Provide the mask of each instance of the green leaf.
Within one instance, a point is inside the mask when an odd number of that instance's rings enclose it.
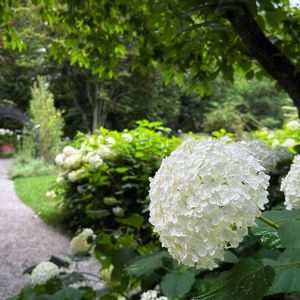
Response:
[[[126,167],[118,167],[114,170],[116,170],[116,172],[122,174],[122,173],[126,173],[128,170],[128,168]]]
[[[195,275],[194,271],[186,270],[182,271],[179,270],[172,272],[166,274],[162,280],[161,284],[161,288],[164,295],[168,297],[168,299],[177,299],[183,296],[188,293],[191,289],[195,281]]]
[[[68,268],[70,264],[68,261],[64,260],[61,259],[61,258],[54,256],[50,256],[52,257],[48,260],[51,262],[55,264],[60,268]]]
[[[97,219],[105,217],[111,215],[111,212],[109,210],[103,209],[95,210],[87,209],[85,212],[87,216],[92,218]]]
[[[222,272],[219,278],[219,283],[216,288],[194,299],[209,300],[241,300],[239,299],[247,300],[260,299],[266,294],[268,290],[271,285],[275,275],[275,272],[271,266],[264,266],[263,264],[252,259],[246,259],[235,265],[230,271]]]
[[[136,276],[139,277],[145,275],[154,271],[162,267],[163,265],[163,258],[167,258],[171,256],[166,251],[162,251],[160,252],[156,252],[148,255],[142,256],[140,256],[129,262],[129,264],[126,268],[125,271],[130,275]]]
[[[144,220],[143,216],[137,214],[135,215],[131,215],[131,216],[124,219],[117,219],[118,222],[123,224],[131,226],[137,229],[140,229],[142,226],[144,222]]]
[[[287,293],[300,292],[300,284],[299,286],[300,278],[300,268],[278,269],[275,268],[276,274],[275,278],[271,287],[269,290],[268,294],[271,295],[279,293]],[[282,253],[279,257],[277,261],[271,260],[266,261],[266,264],[277,265],[280,263],[285,263],[300,262],[300,249],[294,249],[292,250],[287,250]]]
[[[13,297],[8,298],[7,300],[32,300],[36,299],[36,295],[31,285],[28,285],[24,286],[19,294]]]
[[[57,292],[48,298],[50,300],[79,300],[81,299],[81,295],[82,293],[78,290],[74,288],[68,287],[65,288]]]
[[[223,262],[233,263],[237,263],[239,259],[238,258],[235,254],[230,251],[226,251],[224,255],[224,258]]]
[[[292,221],[285,223],[279,227],[278,231],[282,244],[285,248],[290,249],[300,248],[300,220],[292,220]]]
[[[281,243],[279,235],[277,230],[269,226],[267,228],[260,226],[255,227],[251,228],[251,231],[253,234],[258,240],[263,247],[267,249],[275,249],[281,247]]]
[[[131,260],[136,257],[136,253],[135,252],[132,248],[128,248],[124,247],[113,252],[112,255],[111,260],[112,258],[112,264],[113,264],[115,268],[124,268],[130,261]]]

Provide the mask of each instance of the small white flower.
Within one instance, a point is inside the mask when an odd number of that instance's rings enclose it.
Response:
[[[199,268],[210,269],[217,267],[217,260],[223,260],[225,248],[236,248],[248,232],[248,227],[255,225],[255,218],[261,215],[261,211],[267,202],[267,191],[269,176],[264,173],[264,168],[258,161],[241,143],[231,143],[226,137],[218,140],[210,139],[203,139],[199,140],[189,139],[185,141],[163,161],[160,168],[150,182],[150,221],[154,227],[154,231],[159,234],[162,245],[167,248],[170,254],[181,263]]]
[[[124,209],[118,206],[116,208],[115,206],[112,210],[115,216],[119,217],[123,217],[125,214]]]
[[[90,156],[88,161],[91,166],[95,168],[99,168],[103,163],[103,161],[99,155],[95,154],[92,156]]]
[[[281,183],[281,191],[283,191],[285,195],[285,200],[284,204],[286,205],[286,210],[290,210],[294,208],[300,208],[300,155],[296,155],[294,159],[289,172],[288,173]]]
[[[96,236],[93,231],[92,229],[84,229],[81,233],[76,236],[71,240],[70,245],[71,251],[73,255],[75,255],[82,252],[86,252],[91,250],[91,245]]]
[[[286,124],[286,128],[289,130],[294,131],[296,131],[300,129],[300,124],[299,120],[293,120],[291,121]]]
[[[57,197],[56,193],[54,192],[56,191],[47,191],[46,196],[51,199],[53,199]]]
[[[106,141],[109,145],[114,145],[115,143],[115,139],[112,137],[108,137],[107,136]]]
[[[62,185],[63,184],[65,180],[63,176],[58,176],[56,180],[57,184]]]
[[[81,163],[82,159],[82,155],[78,153],[76,154],[71,155],[66,158],[65,158],[63,166],[67,169],[75,169],[79,167]]]
[[[111,154],[111,150],[109,149],[110,148],[104,145],[99,145],[99,149],[98,147],[97,152],[101,157],[106,158],[110,156]]]
[[[33,284],[36,285],[41,285],[46,283],[51,279],[59,275],[59,268],[54,263],[46,261],[47,262],[42,262],[37,265],[34,269],[31,274],[31,279]]]
[[[62,165],[64,164],[64,160],[65,158],[64,154],[58,154],[55,158],[55,162],[56,164],[61,166]]]
[[[294,139],[290,138],[289,138],[285,140],[282,145],[286,147],[294,147],[296,145],[296,141]]]
[[[80,169],[78,170],[69,172],[68,175],[68,177],[69,181],[74,182],[78,180],[82,172],[82,170]]]
[[[133,138],[131,134],[127,133],[123,133],[122,136],[122,137],[125,141],[130,143],[131,142],[133,141]]]
[[[163,297],[163,296],[158,297],[158,292],[155,290],[150,290],[148,291],[143,293],[141,296],[140,300],[168,300],[167,297]]]
[[[65,148],[64,146],[63,153],[65,156],[70,156],[76,154],[78,154],[78,149],[77,151],[74,147],[70,146],[66,146]]]

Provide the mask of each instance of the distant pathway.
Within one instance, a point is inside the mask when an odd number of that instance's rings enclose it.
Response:
[[[58,255],[64,253],[69,253],[69,238],[54,230],[36,217],[33,211],[19,200],[16,194],[13,183],[8,177],[7,173],[11,160],[7,159],[0,159],[0,299],[3,300],[17,293],[27,283],[31,281],[29,275],[21,275],[26,268],[43,260],[47,260],[52,255]]]

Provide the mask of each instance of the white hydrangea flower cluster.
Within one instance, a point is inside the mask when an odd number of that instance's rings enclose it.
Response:
[[[294,159],[289,172],[288,173],[281,183],[281,191],[283,191],[285,195],[285,200],[284,204],[285,204],[287,210],[291,210],[294,208],[300,208],[300,155],[296,155]]]
[[[66,146],[61,154],[58,154],[55,159],[55,162],[60,166],[66,169],[76,169],[81,165],[82,157],[82,153],[78,150],[71,146]]]
[[[261,215],[264,205],[268,202],[267,195],[269,176],[264,173],[264,168],[254,156],[240,143],[233,143],[227,138],[216,140],[210,138],[201,140],[189,139],[184,142],[163,161],[160,168],[150,182],[150,221],[154,226],[154,231],[158,233],[163,246],[167,248],[170,254],[181,263],[199,268],[210,269],[217,267],[217,261],[223,259],[225,249],[238,246],[248,231],[248,227],[255,225],[255,218]]]
[[[273,151],[272,148],[263,142],[259,140],[253,140],[249,141],[243,142],[244,146],[250,151],[251,151],[253,155],[257,158],[264,167],[265,168],[267,173],[270,173],[275,171],[276,169],[277,161]]]
[[[286,124],[286,128],[289,130],[294,131],[296,131],[300,129],[300,124],[299,120],[293,120],[291,121]]]
[[[289,138],[285,140],[282,145],[286,147],[293,147],[297,144],[295,140],[293,138]]]
[[[15,133],[12,131],[13,130],[2,128],[0,128],[0,136],[8,135],[11,136]]]
[[[81,233],[74,237],[73,238],[70,243],[70,246],[72,254],[75,255],[82,252],[86,252],[90,250],[91,250],[91,241],[93,241],[96,237],[92,229],[87,229],[84,229]]]
[[[168,298],[163,296],[158,297],[158,292],[155,290],[150,290],[148,291],[143,293],[141,296],[140,300],[168,300]]]
[[[34,269],[31,274],[31,279],[33,284],[36,285],[41,285],[46,283],[51,279],[59,275],[59,270],[58,266],[53,263],[48,261],[43,261],[45,262],[40,262]]]
[[[131,134],[127,133],[123,133],[122,136],[122,137],[126,142],[131,143],[133,140],[133,138]]]

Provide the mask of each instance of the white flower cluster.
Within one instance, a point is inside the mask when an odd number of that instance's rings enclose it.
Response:
[[[140,300],[168,300],[168,298],[163,296],[158,297],[158,292],[154,290],[149,290],[151,291],[144,292],[141,296]]]
[[[33,284],[36,285],[41,285],[46,283],[51,279],[59,275],[59,268],[55,264],[51,262],[46,261],[38,264],[34,269],[31,274],[31,279]]]
[[[55,162],[60,166],[66,169],[76,169],[80,166],[82,158],[82,153],[78,150],[71,146],[66,146],[61,154],[58,154],[55,159]]]
[[[265,168],[267,173],[269,173],[273,172],[276,168],[277,163],[276,158],[273,151],[271,150],[273,149],[263,142],[258,140],[252,140],[243,143],[246,148],[250,151],[251,151],[253,155],[257,158],[264,167]]]
[[[241,143],[232,143],[227,137],[218,140],[210,139],[195,140],[190,138],[184,142],[163,161],[160,168],[150,182],[150,221],[154,226],[154,231],[158,233],[163,246],[167,248],[170,254],[181,263],[199,268],[212,269],[217,267],[217,261],[224,259],[224,250],[231,247],[237,247],[247,233],[249,228],[255,224],[255,218],[261,215],[261,211],[267,202],[267,191],[269,176],[264,173],[264,168],[258,161]]]
[[[287,175],[282,181],[281,186],[281,191],[283,191],[285,195],[285,200],[284,204],[286,205],[286,210],[290,210],[294,208],[300,208],[300,155],[296,155],[294,159],[292,164],[290,170]]]
[[[293,120],[291,121],[286,124],[286,128],[289,130],[294,131],[296,131],[300,129],[300,124],[299,120]]]
[[[0,128],[0,136],[3,135],[1,136],[8,135],[12,136],[14,133],[12,130],[3,128]]]
[[[71,240],[70,245],[71,251],[73,255],[75,255],[82,252],[86,252],[91,250],[91,242],[95,239],[96,235],[94,233],[92,229],[84,229],[81,233],[76,236]]]

